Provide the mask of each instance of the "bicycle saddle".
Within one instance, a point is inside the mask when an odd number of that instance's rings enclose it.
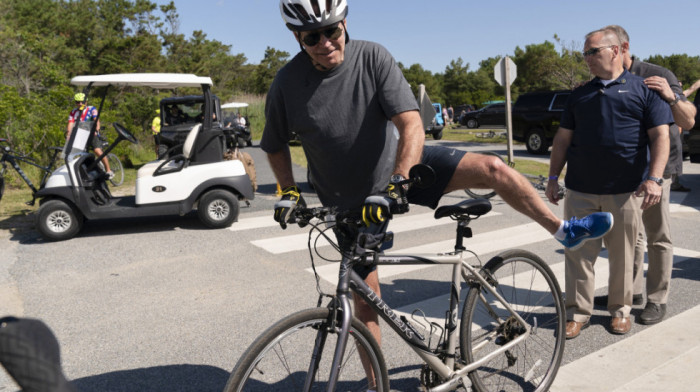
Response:
[[[471,199],[458,203],[458,204],[442,206],[437,209],[434,214],[435,219],[439,219],[445,217],[450,216],[457,220],[472,217],[477,217],[488,213],[492,208],[490,201],[486,199]]]

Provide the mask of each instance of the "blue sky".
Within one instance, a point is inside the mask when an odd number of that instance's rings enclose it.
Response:
[[[656,54],[666,55],[684,53],[693,56],[700,56],[700,0],[672,0],[667,2],[644,0],[629,1],[507,0],[472,1],[468,0],[349,0],[348,30],[351,38],[375,41],[387,47],[397,60],[408,66],[417,63],[434,73],[442,73],[451,61],[461,57],[471,70],[477,69],[480,61],[490,57],[512,55],[516,47],[542,43],[557,34],[568,47],[575,43],[580,50],[586,33],[609,24],[620,24],[630,34],[631,52],[641,58]],[[210,38],[231,46],[232,54],[243,53],[252,65],[261,61],[268,46],[294,54],[300,49],[281,20],[278,0],[175,0],[180,20],[179,32],[190,37],[193,30],[202,30]],[[168,0],[156,0],[157,4],[166,4]]]

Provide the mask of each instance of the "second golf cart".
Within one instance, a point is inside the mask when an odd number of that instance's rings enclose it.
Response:
[[[212,120],[211,78],[188,74],[142,73],[81,76],[73,77],[71,84],[83,87],[87,97],[93,87],[103,87],[98,113],[101,114],[107,92],[110,88],[127,86],[166,89],[189,87],[201,88],[204,97],[201,122],[191,128],[182,146],[182,153],[145,164],[138,171],[134,196],[112,196],[107,184],[108,175],[97,164],[104,156],[97,157],[87,151],[91,138],[95,137],[96,121],[76,123],[64,148],[64,165],[54,171],[44,187],[37,192],[41,205],[37,213],[37,230],[48,240],[65,240],[73,237],[81,230],[84,220],[172,215],[184,215],[195,209],[201,221],[207,226],[213,228],[227,227],[237,220],[240,201],[253,200],[254,194],[250,180],[239,160],[223,160],[225,139],[224,132],[218,122]],[[122,140],[138,143],[137,139],[122,125],[113,123],[118,137],[102,154],[107,155]]]

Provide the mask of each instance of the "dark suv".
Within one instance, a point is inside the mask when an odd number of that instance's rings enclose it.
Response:
[[[568,98],[571,94],[571,90],[561,90],[557,91],[539,92],[526,93],[519,96],[512,110],[513,139],[525,143],[528,151],[532,154],[546,154],[551,144],[559,126],[560,118]]]
[[[469,128],[477,128],[483,126],[488,126],[505,127],[505,103],[495,103],[486,106],[478,110],[468,112],[461,116],[459,121],[461,125],[465,125]]]

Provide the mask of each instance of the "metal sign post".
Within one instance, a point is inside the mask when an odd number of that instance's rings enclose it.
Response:
[[[510,86],[515,79],[517,74],[516,64],[507,56],[506,56],[497,62],[494,68],[494,78],[500,85],[505,87],[506,93],[506,108],[505,112],[506,116],[507,139],[508,159],[509,164],[513,162],[512,122],[511,103],[511,95]]]

